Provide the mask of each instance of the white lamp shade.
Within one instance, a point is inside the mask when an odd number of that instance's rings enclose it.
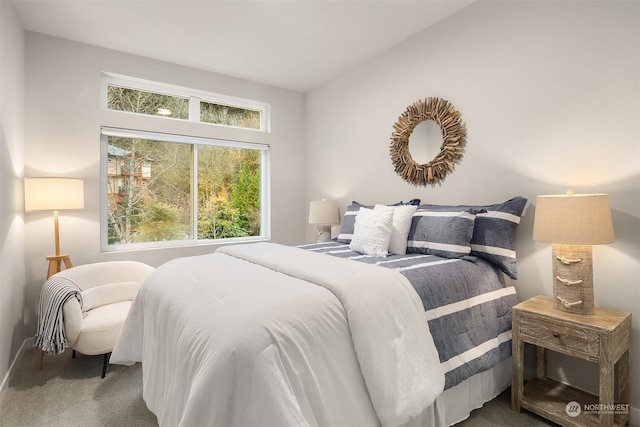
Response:
[[[610,243],[614,242],[614,234],[608,195],[604,194],[566,194],[564,195],[546,195],[537,197],[533,233],[534,240],[560,244],[579,245],[593,245]]]
[[[46,210],[51,211],[73,209],[84,209],[84,191],[83,180],[70,178],[24,178],[25,204],[25,212]]]
[[[337,203],[334,201],[329,201],[324,200],[320,201],[310,201],[309,220],[309,224],[339,224],[339,213]]]

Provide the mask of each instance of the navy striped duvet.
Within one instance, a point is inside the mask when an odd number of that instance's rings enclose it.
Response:
[[[304,249],[390,268],[399,272],[409,280],[422,300],[428,322],[445,374],[445,389],[451,388],[473,375],[491,368],[511,355],[511,307],[517,303],[516,292],[508,277],[492,264],[482,259],[474,257],[451,259],[431,255],[417,254],[393,255],[385,258],[369,256],[350,251],[348,244],[333,241],[300,246]]]

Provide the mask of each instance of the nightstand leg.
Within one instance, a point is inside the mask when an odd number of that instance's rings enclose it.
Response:
[[[601,351],[599,382],[600,423],[601,426],[612,426],[614,417],[612,409],[614,402],[614,368],[611,341],[608,337],[601,337],[600,347]]]
[[[630,393],[629,378],[630,370],[630,353],[628,349],[620,358],[618,362],[618,395],[619,403],[623,404],[630,405]],[[629,405],[627,413],[622,415],[621,420],[621,425],[625,424],[629,421],[630,415],[630,407]]]
[[[546,379],[547,376],[546,373],[545,348],[541,347],[536,347],[536,377],[539,379]]]
[[[512,332],[512,376],[511,405],[513,410],[519,412],[521,408],[520,403],[523,397],[523,360],[524,356],[523,352],[524,344],[520,339],[519,332],[519,326],[514,325]]]

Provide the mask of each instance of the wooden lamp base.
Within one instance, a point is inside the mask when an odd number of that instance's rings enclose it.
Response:
[[[47,278],[58,272],[62,271],[62,264],[64,264],[65,268],[72,268],[72,264],[70,258],[68,254],[62,254],[58,255],[54,255],[45,257],[49,262],[47,274]]]
[[[553,244],[552,250],[553,264],[553,278],[554,308],[561,311],[573,313],[590,315],[594,313],[592,245],[573,245]]]
[[[329,242],[331,239],[331,225],[317,225],[317,242]]]
[[[54,209],[54,233],[55,255],[45,257],[49,262],[47,274],[47,279],[54,274],[61,271],[62,265],[63,263],[66,268],[71,268],[72,264],[68,254],[60,254],[59,227],[58,211]]]

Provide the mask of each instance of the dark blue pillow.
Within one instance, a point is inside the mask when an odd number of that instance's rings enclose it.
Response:
[[[455,207],[448,207],[429,205],[420,205],[414,214],[407,242],[407,253],[417,253],[433,255],[448,258],[460,258],[471,255],[471,243],[476,215],[472,210]]]
[[[466,205],[445,207],[436,205],[420,205],[418,209],[449,208],[468,209],[477,212],[471,240],[471,254],[484,259],[494,264],[513,279],[517,279],[516,238],[516,231],[527,202],[526,198],[518,196],[502,203],[480,206],[474,206]]]

